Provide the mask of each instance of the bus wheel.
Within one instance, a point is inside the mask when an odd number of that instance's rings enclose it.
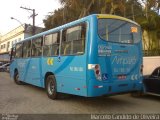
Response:
[[[19,80],[19,76],[18,72],[15,72],[14,76],[14,80],[17,85],[21,85],[23,83]]]
[[[46,80],[46,90],[48,97],[52,99],[56,99],[57,97],[57,92],[56,81],[54,75],[49,75]]]

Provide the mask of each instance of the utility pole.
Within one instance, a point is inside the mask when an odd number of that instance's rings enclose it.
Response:
[[[33,36],[35,33],[35,18],[38,14],[35,13],[35,9],[32,9],[24,7],[21,6],[20,8],[27,10],[29,10],[33,12],[33,13],[30,17],[34,18],[33,19],[33,23],[32,32]]]

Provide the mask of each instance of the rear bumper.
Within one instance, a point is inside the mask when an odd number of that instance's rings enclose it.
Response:
[[[122,93],[126,93],[136,91],[142,91],[143,89],[143,85],[141,81],[133,81],[129,82],[121,82],[109,83],[105,83],[101,84],[94,86],[96,85],[90,85],[90,89],[89,87],[87,97],[93,97],[106,95],[110,95]]]

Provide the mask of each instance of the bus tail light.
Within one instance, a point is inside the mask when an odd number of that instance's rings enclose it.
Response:
[[[101,80],[101,72],[99,64],[96,64],[94,68],[95,75],[98,80]]]
[[[101,72],[100,65],[98,64],[88,64],[88,69],[93,70],[94,70],[95,76],[97,80],[101,80]]]

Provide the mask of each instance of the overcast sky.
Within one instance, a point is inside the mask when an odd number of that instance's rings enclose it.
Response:
[[[54,10],[59,8],[60,6],[60,2],[59,4],[58,0],[2,0],[0,4],[0,32],[1,34],[5,34],[15,28],[19,26],[20,26],[20,22],[19,24],[16,20],[11,20],[11,17],[13,17],[17,19],[22,23],[32,24],[32,18],[29,19],[29,16],[32,15],[32,11],[28,11],[20,8],[20,6],[26,7],[28,8],[35,9],[35,10],[37,14],[35,24],[38,26],[43,26],[43,20],[49,12],[53,12]]]

